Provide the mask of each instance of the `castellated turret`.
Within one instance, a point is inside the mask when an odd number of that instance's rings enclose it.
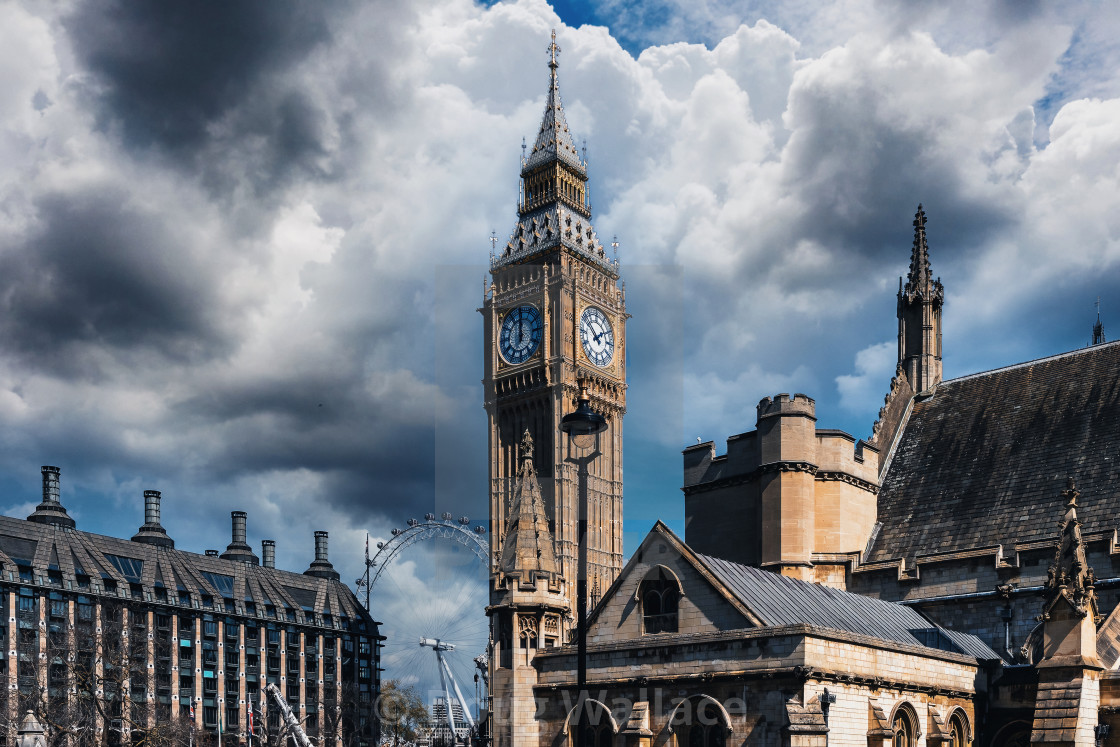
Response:
[[[777,567],[786,574],[801,575],[796,569],[811,566],[815,525],[814,498],[814,477],[817,470],[815,401],[802,394],[780,394],[773,398],[767,397],[759,402],[757,428],[761,450],[760,474],[762,567]]]
[[[686,501],[686,539],[690,547],[704,553],[762,567],[785,575],[844,588],[848,568],[864,548],[875,524],[879,452],[875,447],[838,430],[817,429],[814,399],[802,394],[781,394],[759,400],[755,430],[728,437],[726,455],[717,456],[713,442],[701,443],[684,450],[684,490]]]

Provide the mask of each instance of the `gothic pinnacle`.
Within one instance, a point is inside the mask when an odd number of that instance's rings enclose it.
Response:
[[[913,223],[915,231],[907,285],[909,291],[923,293],[929,284],[931,272],[926,234],[926,217],[922,205],[919,204]]]

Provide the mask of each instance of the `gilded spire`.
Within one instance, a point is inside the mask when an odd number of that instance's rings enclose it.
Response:
[[[554,30],[547,50],[550,79],[544,114],[534,142],[522,159],[518,225],[503,250],[491,262],[492,269],[509,264],[537,260],[544,254],[564,248],[578,253],[613,276],[617,276],[617,261],[608,258],[591,224],[591,207],[588,195],[586,160],[575,145],[567,124],[559,92],[557,71],[560,50]]]
[[[558,56],[561,50],[556,41],[556,33],[553,29],[551,42],[548,48],[549,57],[550,81],[545,110],[537,137],[525,165],[525,171],[554,160],[559,160],[574,168],[581,174],[585,174],[585,167],[575,146],[566,121],[558,86]]]

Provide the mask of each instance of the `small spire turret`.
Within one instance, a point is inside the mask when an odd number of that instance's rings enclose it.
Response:
[[[914,393],[930,392],[942,380],[942,358],[941,313],[944,300],[944,290],[939,278],[935,280],[932,275],[926,231],[926,215],[920,203],[913,222],[914,235],[908,276],[904,284],[901,277],[898,296],[899,344],[898,365],[905,374]]]
[[[536,574],[556,575],[559,571],[552,534],[549,528],[533,458],[534,442],[527,428],[523,434],[519,449],[520,464],[501,554],[500,569],[503,573],[520,576],[526,582]]]
[[[1100,316],[1100,299],[1098,296],[1096,303],[1097,317],[1093,329],[1092,345],[1097,345],[1106,342],[1106,338],[1103,329],[1103,325]]]

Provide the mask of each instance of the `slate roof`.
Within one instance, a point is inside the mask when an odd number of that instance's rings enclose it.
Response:
[[[166,593],[165,605],[225,614],[225,599],[232,600],[235,614],[285,621],[291,609],[295,622],[320,627],[342,628],[364,624],[370,633],[376,633],[376,625],[349,588],[338,581],[204,555],[13,518],[0,516],[0,581],[19,583],[30,568],[31,583],[67,591],[132,599],[132,584],[137,584],[144,601],[160,604],[157,588]],[[180,591],[191,595],[185,604],[180,604]],[[275,618],[266,613],[268,606],[275,607]],[[212,607],[205,606],[204,595],[212,598]],[[255,612],[249,612],[248,601],[255,604]]]
[[[940,383],[932,397],[916,403],[883,480],[878,506],[881,528],[866,561],[876,561],[1002,545],[1009,552],[1017,543],[1053,539],[1056,521],[1064,512],[1063,490],[1067,476],[1073,476],[1081,493],[1078,512],[1085,534],[1115,529],[1120,511],[1120,483],[1116,480],[1120,466],[1120,343],[1110,343]]]
[[[1001,657],[975,636],[947,630],[936,625],[909,607],[783,576],[772,572],[697,553],[697,557],[715,577],[767,626],[783,626],[803,624],[864,635],[884,640],[966,654],[982,660],[996,660]]]

